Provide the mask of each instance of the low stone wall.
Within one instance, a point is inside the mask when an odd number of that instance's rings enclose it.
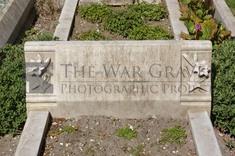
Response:
[[[35,2],[37,0],[10,0],[0,14],[0,33],[1,31],[0,40],[0,48],[4,46],[7,43],[13,43],[18,34],[22,27]]]

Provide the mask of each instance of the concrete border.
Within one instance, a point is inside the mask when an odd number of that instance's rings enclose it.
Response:
[[[59,38],[59,40],[66,41],[68,40],[72,27],[72,25],[76,11],[77,6],[78,2],[78,0],[66,0],[63,7],[59,20],[59,24],[58,24],[54,33],[54,36]]]
[[[166,2],[167,7],[169,14],[169,19],[171,24],[171,28],[174,34],[174,39],[177,40],[181,40],[180,35],[181,31],[182,32],[188,33],[188,31],[186,27],[182,21],[180,21],[181,14],[179,10],[180,8],[178,1],[179,0],[165,0]]]
[[[0,40],[0,48],[4,46],[7,43],[13,43],[21,29],[27,17],[34,5],[36,0],[9,0],[9,1],[5,7],[0,14],[0,33],[1,31]]]
[[[49,112],[43,111],[44,112],[36,111],[31,111],[30,113],[29,111],[28,117],[21,136],[15,154],[15,156],[35,156],[39,155],[42,147],[44,137],[45,137],[49,123]]]
[[[230,10],[230,9],[226,3],[225,0],[214,0],[215,8],[216,6],[215,15],[216,19],[221,21],[222,23],[227,29],[231,31],[231,36],[234,37],[235,37],[235,17]]]
[[[218,143],[216,138],[212,124],[209,116],[207,112],[206,111],[198,112],[190,112],[189,110],[188,114],[194,140],[194,141],[198,156],[207,156],[211,155],[216,156],[222,156],[222,154]]]

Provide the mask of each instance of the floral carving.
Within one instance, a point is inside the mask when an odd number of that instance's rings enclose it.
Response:
[[[34,79],[34,83],[32,85],[31,89],[34,90],[39,89],[41,93],[42,92],[45,93],[46,91],[51,85],[49,82],[51,78],[52,74],[47,69],[49,66],[51,62],[51,58],[47,58],[45,61],[40,54],[37,54],[38,59],[36,60],[31,60],[31,63],[37,66],[33,68],[31,72],[27,73]]]
[[[184,59],[192,66],[193,70],[193,72],[190,78],[190,82],[187,83],[190,85],[190,92],[192,92],[197,89],[201,89],[205,91],[207,91],[201,85],[205,80],[209,78],[209,74],[211,70],[209,66],[205,60],[199,61],[196,52],[192,60],[187,54],[183,54]]]

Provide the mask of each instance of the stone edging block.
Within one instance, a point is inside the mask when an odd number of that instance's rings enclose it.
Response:
[[[59,24],[58,24],[54,33],[54,36],[59,38],[59,40],[66,41],[68,40],[72,26],[73,21],[77,6],[78,2],[78,0],[66,0],[59,19]]]
[[[208,114],[206,111],[198,112],[189,112],[191,111],[188,112],[190,124],[192,129],[192,133],[193,135],[196,148],[198,156],[207,156],[211,155],[216,156],[222,156],[222,154],[218,143],[216,138],[212,124]]]
[[[216,19],[222,22],[222,23],[227,29],[231,31],[231,36],[235,37],[235,18],[229,8],[224,0],[214,0],[215,8],[216,6],[215,15]]]
[[[0,48],[4,46],[7,43],[13,43],[21,29],[27,17],[34,5],[36,0],[10,0],[6,5],[4,9],[0,13],[0,33],[1,31],[0,40]]]
[[[36,156],[40,154],[40,150],[42,145],[45,134],[48,127],[49,121],[49,112],[45,111],[33,111],[29,112],[27,120],[25,125],[19,142],[15,153],[15,156]]]

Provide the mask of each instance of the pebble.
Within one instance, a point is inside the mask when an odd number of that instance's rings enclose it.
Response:
[[[57,122],[53,122],[52,125],[57,125],[58,123]]]
[[[60,143],[61,146],[63,146],[63,143]]]

